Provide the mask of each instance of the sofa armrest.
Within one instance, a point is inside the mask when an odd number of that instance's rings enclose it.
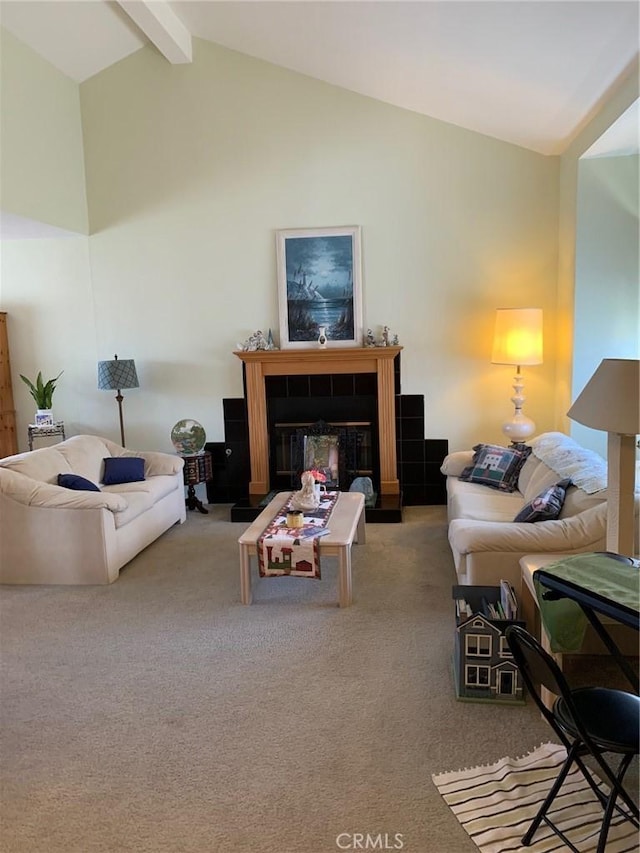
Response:
[[[7,497],[23,505],[67,509],[71,508],[78,509],[107,509],[113,512],[121,512],[128,508],[128,502],[124,496],[117,494],[104,492],[78,491],[35,480],[19,472],[4,468],[0,468],[0,490]]]
[[[606,535],[607,506],[604,502],[569,518],[533,523],[498,522],[477,521],[465,519],[454,519],[449,526],[449,539],[453,548],[460,554],[468,554],[483,551],[526,553],[543,553],[557,551],[563,552],[574,549],[587,550],[590,544],[598,544]]]
[[[474,454],[473,450],[463,451],[459,451],[448,454],[443,461],[440,470],[445,476],[460,476],[464,468],[472,464]]]

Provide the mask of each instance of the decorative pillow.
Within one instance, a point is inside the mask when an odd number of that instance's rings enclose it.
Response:
[[[463,470],[458,479],[463,481],[477,483],[503,491],[512,492],[516,490],[520,471],[531,451],[530,447],[524,445],[508,448],[500,446],[487,444],[479,444],[473,447],[474,453],[472,463]]]
[[[144,468],[144,459],[140,457],[133,457],[121,456],[119,457],[110,457],[104,458],[104,464],[103,483],[106,485],[114,485],[132,482],[145,481]]]
[[[545,489],[522,508],[515,518],[513,522],[533,522],[558,519],[565,500],[567,488],[572,484],[570,479],[564,479]]]
[[[81,476],[74,474],[59,474],[57,480],[59,486],[75,490],[95,491],[98,492],[100,491],[99,487],[91,481]]]

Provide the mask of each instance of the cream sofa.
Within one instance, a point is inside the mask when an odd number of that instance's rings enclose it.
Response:
[[[519,561],[524,555],[553,553],[559,555],[589,551],[605,551],[607,506],[606,501],[606,464],[600,456],[582,447],[566,435],[554,432],[542,434],[528,442],[532,449],[519,474],[516,492],[502,492],[488,486],[459,480],[459,476],[472,459],[473,450],[455,452],[445,458],[441,470],[447,477],[448,518],[449,522],[448,535],[459,583],[471,585],[495,585],[505,578],[519,590],[521,573]],[[563,508],[558,519],[528,523],[514,523],[514,519],[522,507],[548,487],[568,476],[574,484],[568,488]]]
[[[56,445],[0,459],[0,582],[18,584],[107,584],[116,580],[120,569],[143,549],[175,523],[184,521],[186,516],[181,457],[163,453],[130,451],[106,439],[89,435],[78,435]],[[102,485],[105,457],[140,457],[144,459],[144,481],[112,485]],[[60,473],[80,475],[100,487],[100,491],[78,491],[58,486],[58,477]]]

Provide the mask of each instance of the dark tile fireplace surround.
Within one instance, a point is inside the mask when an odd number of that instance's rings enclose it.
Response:
[[[398,522],[402,520],[402,506],[446,503],[445,480],[439,469],[448,451],[448,442],[444,439],[425,439],[424,395],[404,395],[400,393],[399,358],[394,366],[396,449],[400,495],[391,501],[387,495],[379,498],[375,508],[366,508],[367,520],[374,522]],[[270,436],[276,422],[284,420],[310,424],[321,418],[329,423],[350,420],[376,420],[376,375],[371,373],[268,376],[265,385]],[[223,399],[225,442],[208,442],[204,448],[212,453],[213,479],[207,486],[208,503],[232,503],[231,521],[251,521],[258,513],[260,500],[254,495],[249,495],[250,468],[247,402],[245,398]],[[272,470],[271,475],[272,488],[285,490],[292,487]],[[379,475],[375,465],[372,478],[377,491],[376,479]],[[272,438],[270,457],[275,458]]]

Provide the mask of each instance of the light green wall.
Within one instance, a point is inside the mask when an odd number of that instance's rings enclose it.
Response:
[[[0,27],[0,107],[2,111],[0,126],[0,210],[84,234],[88,233],[88,227],[78,86],[6,31]]]
[[[545,309],[545,364],[525,371],[527,410],[542,431],[553,427],[554,338],[556,293],[559,161],[366,98],[196,39],[193,65],[172,66],[148,47],[83,83],[80,90],[90,224],[86,278],[76,283],[79,297],[72,305],[62,269],[48,280],[34,276],[37,287],[59,288],[67,314],[48,330],[35,291],[28,311],[17,298],[20,284],[15,272],[28,270],[27,250],[14,243],[4,310],[21,314],[23,329],[45,329],[38,345],[80,332],[71,363],[36,364],[52,374],[63,368],[78,372],[72,389],[60,384],[57,415],[64,417],[73,433],[85,429],[118,439],[116,403],[95,388],[95,361],[114,355],[136,359],[142,388],[124,393],[128,445],[171,449],[168,432],[176,421],[187,416],[204,423],[210,440],[223,440],[222,398],[242,395],[241,364],[231,351],[256,328],[278,330],[275,231],[282,228],[359,224],[363,230],[364,327],[386,324],[401,337],[403,393],[426,395],[426,437],[449,439],[451,450],[502,438],[500,423],[511,414],[511,368],[489,364],[495,308],[537,306]],[[23,424],[32,412],[28,396],[17,400]],[[14,358],[13,373],[27,372]]]
[[[556,396],[557,428],[570,434],[574,435],[575,425],[566,415],[573,399],[573,373],[584,369],[579,360],[574,363],[573,351],[582,330],[574,325],[574,316],[576,293],[576,251],[578,204],[578,171],[580,158],[591,146],[627,109],[640,95],[639,65],[637,57],[616,85],[612,87],[561,158],[560,177],[558,291],[557,310],[557,355]],[[616,330],[606,323],[600,330],[603,341],[611,339]],[[589,446],[598,449],[599,438],[592,436]],[[581,432],[581,440],[586,440],[586,434]]]
[[[575,327],[572,392],[573,400],[579,394],[603,358],[640,358],[639,200],[639,155],[624,156],[588,158],[580,161],[578,174],[576,262]],[[572,426],[572,435],[578,441],[607,457],[607,433],[591,430],[576,422]]]

